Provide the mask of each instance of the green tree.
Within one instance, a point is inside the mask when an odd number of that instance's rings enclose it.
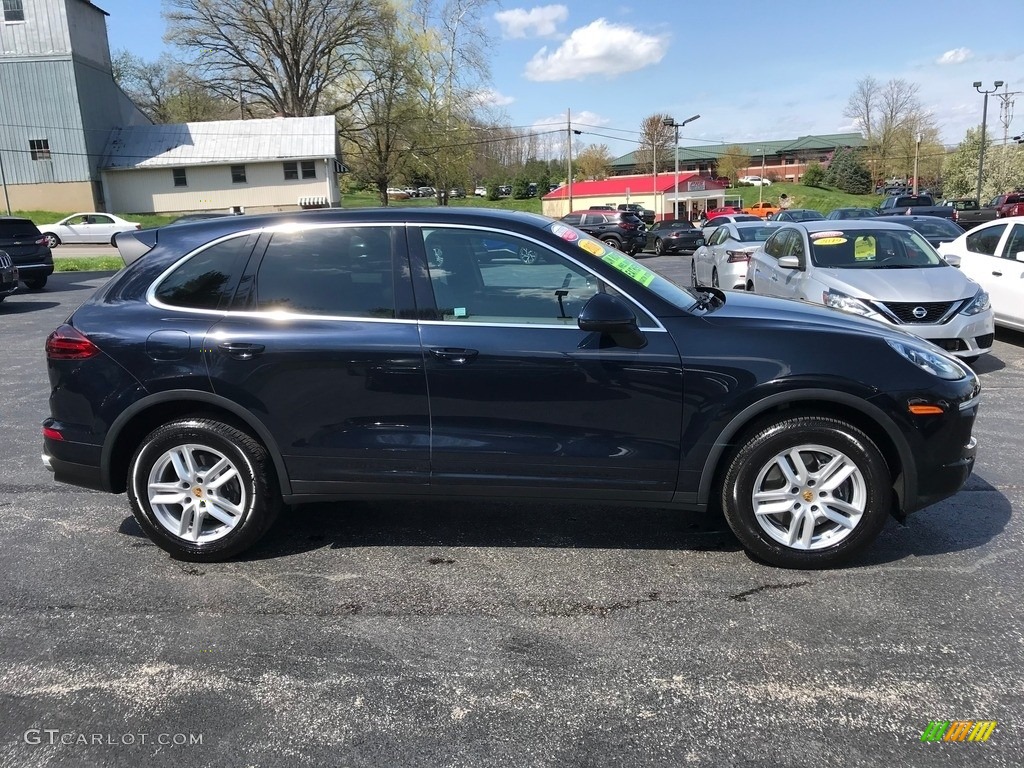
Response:
[[[738,177],[743,174],[751,164],[751,156],[747,154],[737,145],[730,145],[719,158],[716,164],[716,171],[719,178],[729,178],[735,186],[738,182]]]
[[[869,194],[873,189],[873,183],[871,175],[859,154],[851,148],[839,148],[834,154],[825,175],[824,180],[825,185],[829,186],[851,194]]]
[[[818,161],[812,161],[807,166],[801,178],[801,183],[806,186],[819,187],[824,185],[826,175],[826,171]]]
[[[954,151],[947,156],[943,166],[943,195],[948,198],[969,197],[974,198],[977,191],[978,169],[981,141],[980,128],[970,128]],[[987,139],[986,144],[986,154],[991,143]]]
[[[512,185],[512,197],[515,199],[526,199],[529,197],[529,193],[528,189],[529,181],[524,173],[520,173],[515,176]]]
[[[608,169],[613,158],[607,145],[603,144],[588,145],[580,151],[574,164],[575,169],[578,169],[579,175],[588,180],[598,180],[606,178],[608,174]]]

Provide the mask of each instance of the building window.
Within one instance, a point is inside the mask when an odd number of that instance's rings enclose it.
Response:
[[[25,21],[23,5],[23,0],[3,0],[3,13],[5,22],[16,22]]]
[[[29,141],[31,157],[32,160],[51,160],[51,153],[47,139],[33,139]]]
[[[246,183],[246,171],[244,165],[233,165],[231,168],[231,175],[232,183]]]
[[[298,164],[295,162],[283,162],[284,174],[284,180],[296,180],[299,178],[298,173]]]
[[[172,170],[173,180],[174,187],[183,187],[187,186],[186,168],[173,168]]]
[[[309,160],[299,162],[283,162],[284,176],[284,180],[298,180],[300,177],[300,167],[301,169],[301,179],[313,179],[317,178],[315,161]]]
[[[309,160],[301,162],[301,173],[302,179],[316,179],[316,170],[314,161]]]

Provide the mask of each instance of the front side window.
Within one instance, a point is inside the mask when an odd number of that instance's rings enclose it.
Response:
[[[231,168],[231,177],[232,183],[238,184],[239,183],[246,183],[246,170],[244,165],[233,165]]]
[[[604,282],[557,252],[511,234],[461,229],[425,229],[422,233],[430,267],[429,272],[439,319],[449,322],[481,322],[495,324],[544,324],[577,327],[577,317],[586,301],[599,292],[610,290]]]
[[[240,236],[215,244],[198,253],[179,267],[160,283],[154,293],[155,298],[165,304],[186,308],[212,310],[224,309],[230,300],[237,273],[241,269],[243,256],[247,254],[253,242],[246,236]]]
[[[29,143],[31,158],[33,160],[51,160],[51,155],[48,139],[31,139]]]
[[[1015,224],[1008,239],[1006,247],[1004,248],[1003,257],[1011,260],[1015,260],[1018,253],[1024,252],[1024,225],[1020,224]]]
[[[966,239],[966,246],[968,251],[980,254],[994,256],[1000,240],[1006,229],[1006,223],[975,230],[969,234]]]
[[[176,187],[183,187],[187,186],[186,168],[174,168],[172,171],[173,185]]]
[[[786,251],[790,237],[790,230],[784,230],[775,234],[767,241],[764,249],[766,254],[776,259],[784,255]]]
[[[392,318],[396,316],[393,262],[393,231],[385,227],[338,227],[274,233],[256,274],[256,304],[259,311],[281,311],[299,314],[367,318]]]
[[[24,21],[25,19],[23,4],[23,0],[3,0],[3,13],[5,22],[11,22]]]

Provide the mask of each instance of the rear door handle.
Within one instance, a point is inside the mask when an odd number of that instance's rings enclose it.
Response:
[[[430,353],[437,359],[455,365],[463,365],[471,361],[476,358],[479,350],[459,348],[431,348]]]
[[[1002,276],[1002,272],[997,271],[993,271],[992,274],[994,276]]]
[[[234,359],[243,360],[251,359],[255,356],[260,354],[265,350],[265,346],[261,344],[237,342],[223,342],[218,345],[219,349]]]

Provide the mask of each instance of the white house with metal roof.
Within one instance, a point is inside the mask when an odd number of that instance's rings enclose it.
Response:
[[[131,126],[111,130],[101,165],[102,185],[109,210],[155,213],[238,210],[260,212],[312,207],[338,207],[340,198],[337,176],[341,169],[335,117],[319,116]]]

